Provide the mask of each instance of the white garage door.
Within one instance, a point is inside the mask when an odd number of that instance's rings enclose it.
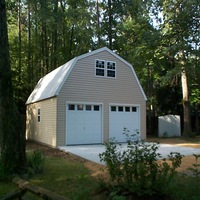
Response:
[[[90,144],[101,143],[102,139],[102,106],[100,105],[84,104],[67,104],[66,127],[66,144],[68,145],[81,144]]]
[[[126,106],[118,105],[120,106],[112,105],[110,106],[109,117],[109,138],[116,138],[114,139],[118,141],[116,142],[126,142],[127,140],[127,136],[123,134],[125,129],[131,132],[129,133],[131,134],[135,134],[140,131],[139,126],[140,128],[139,115],[139,107],[137,106]]]

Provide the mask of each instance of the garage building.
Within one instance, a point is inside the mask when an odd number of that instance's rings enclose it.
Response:
[[[28,139],[34,140],[55,147],[67,145],[92,144],[99,144],[109,140],[110,138],[114,138],[119,142],[125,142],[128,138],[123,134],[124,128],[132,134],[139,133],[141,139],[146,139],[146,97],[135,72],[132,65],[106,47],[84,54],[73,59],[59,67],[40,79],[28,99],[26,103],[27,108],[26,113],[26,134]]]

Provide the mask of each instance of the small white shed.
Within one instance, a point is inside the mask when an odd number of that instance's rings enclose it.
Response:
[[[28,138],[34,140],[53,146],[58,146],[84,144],[94,144],[103,143],[113,136],[119,142],[125,142],[127,138],[122,134],[125,127],[132,133],[139,131],[141,139],[146,139],[146,97],[142,88],[132,65],[106,47],[76,57],[73,59],[41,78],[26,102],[27,108],[26,133]]]
[[[180,116],[176,115],[167,115],[163,116],[160,116],[158,120],[158,128],[159,126],[158,135],[160,137],[170,137],[181,136],[180,120]]]

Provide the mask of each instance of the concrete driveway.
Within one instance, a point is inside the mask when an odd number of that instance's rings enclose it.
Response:
[[[79,156],[85,159],[104,165],[106,163],[100,162],[99,154],[105,151],[105,146],[100,144],[101,145],[85,145],[67,146],[60,146],[59,149]],[[161,154],[163,158],[167,158],[168,157],[166,156],[170,154],[170,152],[178,152],[185,156],[190,155],[196,154],[200,154],[200,149],[194,148],[185,147],[173,145],[165,144],[159,144],[158,154],[159,153]],[[125,150],[127,146],[127,144],[125,143],[123,144],[122,145],[122,151],[123,149]]]

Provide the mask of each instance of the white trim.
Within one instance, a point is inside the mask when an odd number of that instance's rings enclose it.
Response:
[[[83,101],[85,102],[81,101],[66,101],[66,105],[69,104],[81,104],[85,105],[89,104],[94,105],[103,105],[103,103],[101,102],[87,102]]]
[[[136,106],[134,107],[140,107],[140,104],[133,104],[119,103],[109,103],[109,106],[113,106],[111,105],[116,106],[134,106],[132,107]]]
[[[103,119],[104,113],[104,104],[101,102],[90,102],[74,101],[66,101],[65,112],[66,119],[65,124],[65,145],[70,145],[68,144],[67,143],[67,115],[68,105],[71,104],[81,104],[85,106],[86,105],[97,105],[101,106],[101,111],[100,109],[101,113],[101,139],[100,143],[103,143],[104,135],[103,136],[104,130],[104,120],[103,122],[104,117]]]

